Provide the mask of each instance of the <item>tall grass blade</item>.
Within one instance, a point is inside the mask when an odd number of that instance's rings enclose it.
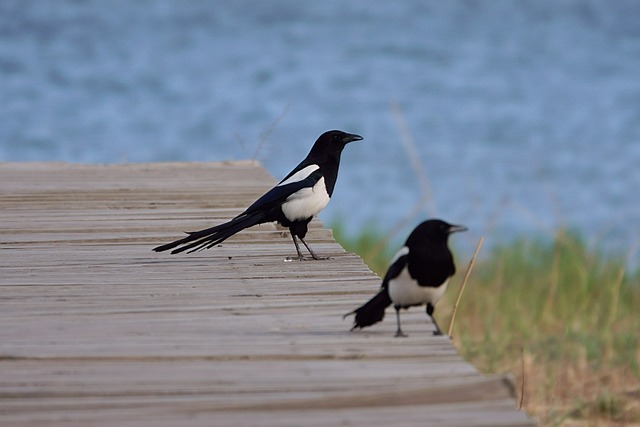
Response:
[[[478,243],[470,261],[464,277],[463,281],[453,308],[451,320],[449,326],[448,332],[448,336],[451,337],[456,314],[460,301],[466,285],[468,279],[475,263],[475,261],[484,241],[484,237],[480,237]]]

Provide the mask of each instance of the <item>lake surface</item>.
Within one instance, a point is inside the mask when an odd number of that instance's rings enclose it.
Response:
[[[406,221],[395,236],[399,240],[421,219],[432,215],[469,226],[471,231],[454,239],[463,252],[471,252],[480,234],[495,242],[526,234],[550,236],[559,226],[579,230],[589,242],[638,260],[640,228],[640,1],[364,1],[169,1],[3,0],[0,4],[0,161],[49,160],[90,163],[224,160],[257,158],[278,180],[300,161],[321,132],[335,128],[361,134],[366,140],[346,147],[333,200],[320,217],[327,222],[342,219],[352,234],[365,224],[387,231]]]

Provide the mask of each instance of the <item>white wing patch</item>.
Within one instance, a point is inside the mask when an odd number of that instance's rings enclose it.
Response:
[[[393,265],[397,260],[403,256],[408,254],[409,252],[409,248],[406,246],[404,246],[398,250],[391,261],[389,265]]]
[[[305,179],[310,175],[316,170],[319,169],[319,166],[315,164],[309,165],[295,173],[291,176],[285,180],[284,180],[275,186],[281,186],[292,183],[301,181]]]

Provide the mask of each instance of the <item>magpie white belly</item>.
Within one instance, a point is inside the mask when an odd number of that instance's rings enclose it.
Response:
[[[445,291],[448,284],[448,278],[440,287],[433,287],[419,286],[416,281],[411,278],[406,267],[398,277],[389,281],[389,295],[394,305],[406,306],[419,305],[429,303],[435,304],[441,298]]]
[[[324,178],[321,178],[313,187],[301,189],[288,197],[281,207],[286,218],[291,221],[307,219],[316,215],[328,204],[330,198],[326,190]]]

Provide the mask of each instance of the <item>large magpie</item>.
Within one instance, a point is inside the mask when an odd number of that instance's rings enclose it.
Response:
[[[304,240],[308,229],[308,224],[328,203],[333,192],[337,177],[342,150],[348,142],[363,140],[361,136],[333,129],[324,133],[317,139],[306,158],[299,164],[279,183],[256,201],[243,212],[228,222],[196,232],[189,232],[186,237],[152,249],[158,252],[173,249],[171,253],[190,252],[206,249],[215,246],[243,229],[266,222],[276,222],[289,229],[295,245],[298,259],[304,259],[296,239],[300,239],[314,259],[320,259]]]
[[[454,232],[467,230],[464,226],[452,225],[444,221],[436,219],[431,219],[423,222],[414,229],[407,239],[405,244],[395,255],[384,277],[379,293],[362,306],[344,316],[355,314],[354,324],[352,330],[369,326],[383,320],[386,308],[393,303],[396,311],[397,325],[396,337],[402,337],[407,336],[402,332],[400,320],[400,309],[426,304],[426,312],[431,318],[435,326],[434,336],[442,334],[433,316],[436,303],[445,292],[450,277],[455,274],[455,266],[452,254],[447,246],[448,236]]]

